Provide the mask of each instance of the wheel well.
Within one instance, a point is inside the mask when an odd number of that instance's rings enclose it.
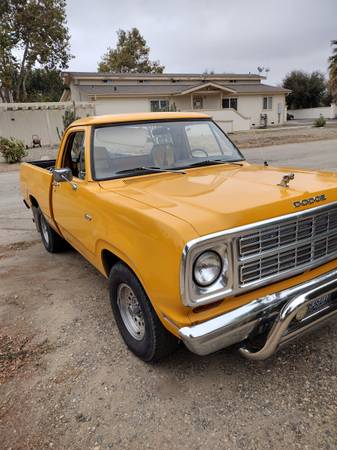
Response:
[[[122,260],[114,254],[108,250],[104,249],[101,254],[102,258],[102,262],[105,270],[106,275],[109,277],[110,272],[112,267],[118,262]]]
[[[40,207],[39,206],[39,205],[36,199],[32,196],[28,197],[30,198],[31,205],[36,208]]]

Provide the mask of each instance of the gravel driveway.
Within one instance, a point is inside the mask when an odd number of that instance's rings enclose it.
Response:
[[[140,361],[127,350],[120,338],[110,310],[106,280],[76,252],[72,251],[57,255],[45,253],[18,192],[18,171],[0,173],[0,421],[0,449],[96,449],[219,449],[337,449],[337,328],[335,322],[303,338],[265,362],[250,362],[243,359],[232,348],[207,357],[199,357],[182,348],[168,360],[156,365],[148,365]],[[306,151],[309,160],[322,147],[318,144]],[[258,150],[246,150],[247,158],[258,158]],[[297,164],[303,163],[303,155],[299,153]],[[296,164],[294,156],[291,163]]]

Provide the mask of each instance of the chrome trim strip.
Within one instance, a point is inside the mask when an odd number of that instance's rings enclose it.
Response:
[[[260,227],[267,225],[271,225],[280,221],[281,221],[304,216],[309,215],[313,213],[318,213],[321,211],[332,208],[337,205],[337,201],[330,203],[313,208],[309,208],[305,210],[287,214],[282,216],[278,216],[273,218],[251,223],[246,225],[241,226],[218,232],[203,236],[190,241],[185,246],[190,246],[195,244],[197,242],[215,238],[237,234]]]
[[[180,273],[180,288],[181,298],[184,305],[190,307],[194,307],[218,301],[226,297],[243,293],[264,285],[284,279],[291,275],[294,276],[307,270],[318,266],[328,262],[336,258],[336,255],[331,255],[311,262],[296,268],[249,283],[243,286],[239,285],[238,273],[237,269],[240,261],[236,242],[233,242],[234,238],[244,233],[291,219],[313,215],[333,208],[337,206],[337,201],[324,205],[260,221],[199,237],[186,243],[182,253]],[[195,299],[191,298],[191,288],[190,290],[193,260],[191,262],[191,251],[199,248],[210,249],[221,243],[226,246],[229,253],[229,259],[231,270],[227,285],[220,289],[200,293],[200,298]]]
[[[239,352],[250,359],[264,359],[272,355],[280,345],[313,328],[319,323],[328,319],[337,313],[337,307],[307,324],[303,319],[303,326],[288,334],[284,334],[293,318],[302,307],[320,296],[337,290],[337,269],[334,270],[298,285],[276,293],[259,298],[243,306],[208,321],[189,327],[184,327],[179,330],[180,337],[191,351],[200,355],[205,355],[245,340],[254,329],[260,324],[276,317],[275,323],[263,348],[255,354],[242,346]]]
[[[190,306],[195,307],[204,304],[213,302],[221,299],[232,292],[234,272],[234,261],[231,244],[223,240],[219,241],[214,241],[212,245],[207,241],[203,242],[190,248],[187,253],[183,253],[181,263],[180,282],[182,297],[182,301],[185,306]],[[193,266],[194,262],[199,255],[206,250],[212,250],[218,253],[222,259],[227,256],[228,262],[228,268],[227,273],[223,270],[219,278],[211,286],[203,287],[196,284],[193,278]],[[185,289],[188,295],[184,295]]]

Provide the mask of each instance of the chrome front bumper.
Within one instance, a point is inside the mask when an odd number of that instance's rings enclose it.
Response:
[[[179,330],[179,334],[184,343],[191,351],[200,355],[205,355],[237,343],[241,343],[239,350],[242,355],[253,360],[264,360],[276,352],[280,346],[312,329],[337,314],[337,269],[291,288],[257,299],[243,306],[210,320],[190,327],[184,327]],[[261,334],[267,326],[269,330],[261,347],[253,350],[249,348],[249,338]],[[327,298],[321,305],[318,299]],[[316,302],[318,301],[318,307],[312,308]]]

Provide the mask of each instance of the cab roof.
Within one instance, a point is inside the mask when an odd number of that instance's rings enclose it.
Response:
[[[141,121],[165,120],[182,119],[204,119],[211,118],[207,115],[202,113],[184,112],[157,112],[153,113],[139,113],[117,114],[106,115],[85,117],[77,120],[71,123],[70,127],[90,125],[97,125],[113,123],[142,122]]]

